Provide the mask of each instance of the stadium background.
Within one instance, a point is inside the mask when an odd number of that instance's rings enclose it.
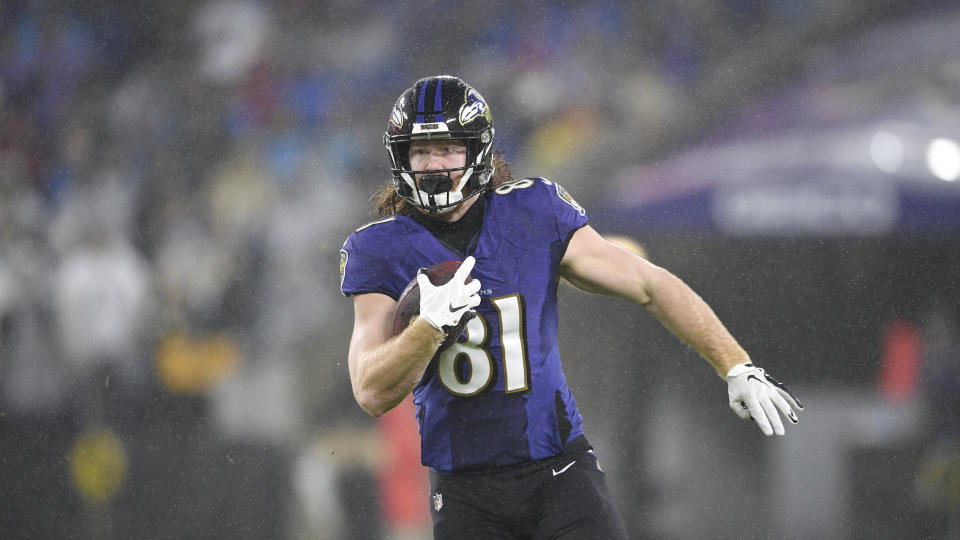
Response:
[[[345,363],[352,308],[337,290],[337,249],[351,229],[372,218],[367,198],[386,178],[387,159],[379,141],[391,103],[417,77],[440,73],[460,74],[491,102],[499,142],[518,174],[546,176],[562,184],[583,204],[599,231],[639,241],[651,259],[677,273],[706,298],[755,359],[789,384],[809,406],[785,439],[768,440],[727,410],[724,383],[648,315],[626,304],[562,289],[562,345],[569,378],[633,538],[956,538],[960,533],[960,182],[960,32],[960,9],[944,1],[747,2],[587,0],[567,3],[244,0],[193,2],[20,0],[0,2],[0,507],[0,530],[6,538],[422,538],[427,528],[427,500],[406,410],[374,422],[352,402]]]

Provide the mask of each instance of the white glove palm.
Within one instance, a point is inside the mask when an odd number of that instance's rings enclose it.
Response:
[[[740,363],[730,369],[726,376],[730,407],[743,419],[753,419],[765,435],[769,436],[775,433],[781,436],[785,433],[784,426],[777,411],[778,410],[794,424],[798,422],[796,410],[803,410],[803,405],[787,390],[785,386],[769,375],[761,368],[755,366],[751,363]]]
[[[473,279],[468,283],[464,283],[475,264],[475,258],[471,256],[465,259],[454,275],[447,283],[438,286],[433,285],[426,274],[425,269],[420,269],[417,275],[417,280],[420,291],[420,309],[419,316],[446,334],[451,329],[457,326],[464,316],[471,317],[475,315],[474,308],[480,304],[480,298],[478,292],[481,287],[479,280]]]

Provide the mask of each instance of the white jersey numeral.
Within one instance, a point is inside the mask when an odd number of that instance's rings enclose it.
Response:
[[[443,352],[438,359],[437,371],[440,382],[452,394],[463,397],[475,395],[485,389],[493,379],[493,358],[485,347],[489,334],[489,326],[482,316],[479,315],[467,323],[465,340],[457,342]],[[522,296],[515,294],[507,296],[491,299],[498,312],[501,332],[500,343],[502,348],[504,385],[507,393],[523,391],[528,389],[528,361],[525,342],[524,304]]]
[[[479,315],[469,321],[466,327],[467,339],[463,342],[458,341],[444,351],[437,360],[437,371],[441,384],[452,394],[463,397],[477,394],[485,388],[492,379],[493,359],[487,350],[482,347],[488,334],[486,322]],[[466,362],[466,379],[461,379],[457,367],[462,362]]]
[[[505,384],[505,390],[508,393],[528,390],[527,371],[527,357],[526,353],[523,315],[524,311],[523,298],[518,294],[491,299],[499,314],[501,331],[500,336],[503,360],[503,368]]]
[[[534,185],[534,180],[528,178],[508,182],[497,187],[493,191],[498,194],[505,195],[516,189],[525,189]]]

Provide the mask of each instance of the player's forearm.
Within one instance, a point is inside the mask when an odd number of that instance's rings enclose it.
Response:
[[[651,300],[646,306],[672,333],[695,349],[712,365],[722,378],[730,368],[739,363],[749,361],[749,356],[725,327],[706,302],[679,278],[664,270],[650,286],[648,292]]]
[[[356,400],[365,411],[373,416],[379,417],[397,405],[413,390],[443,339],[443,334],[424,320],[416,319],[402,333],[363,355],[354,384],[354,392]]]

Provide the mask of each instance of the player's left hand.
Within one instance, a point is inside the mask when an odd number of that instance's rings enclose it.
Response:
[[[420,307],[419,316],[428,322],[446,335],[457,328],[462,332],[461,322],[464,322],[464,317],[471,318],[476,315],[475,309],[481,301],[478,292],[481,287],[479,280],[473,279],[466,281],[476,262],[474,256],[468,256],[458,268],[451,279],[442,285],[435,285],[431,282],[426,269],[422,268],[418,271],[416,279],[420,289]]]
[[[753,419],[765,435],[769,436],[775,433],[780,436],[786,433],[778,411],[795,424],[799,421],[795,411],[803,409],[803,405],[788,391],[784,385],[769,375],[761,368],[755,366],[751,363],[740,363],[730,369],[726,375],[730,407],[743,419]]]

